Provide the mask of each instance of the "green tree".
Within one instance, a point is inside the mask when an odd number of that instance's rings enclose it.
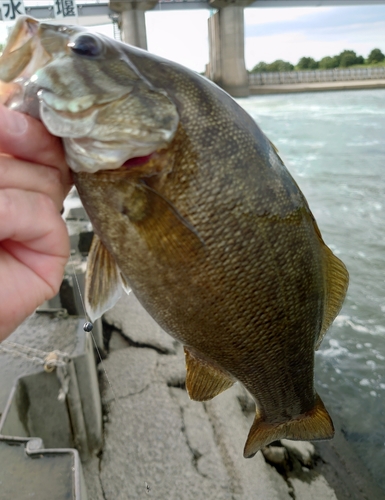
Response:
[[[291,71],[295,68],[294,67],[291,63],[281,60],[277,60],[271,63],[260,62],[250,71],[253,72],[259,72],[257,73],[266,72],[282,72]]]
[[[2,53],[4,48],[4,44],[0,43],[0,53]]]
[[[302,70],[313,69],[317,69],[319,64],[317,61],[316,61],[311,57],[302,57],[299,61],[296,67],[296,69]]]
[[[367,63],[370,64],[381,62],[385,59],[385,56],[380,49],[376,48],[370,52],[370,53],[367,59]]]
[[[281,60],[277,60],[267,65],[269,66],[268,67],[268,71],[271,72],[284,72],[291,71],[294,69],[294,65],[293,65],[289,62]]]
[[[339,66],[342,67],[346,67],[344,68],[357,64],[363,64],[364,60],[362,56],[357,56],[356,52],[352,50],[345,50],[339,54]]]
[[[260,62],[256,65],[255,65],[251,71],[252,72],[267,72],[268,70],[268,64],[265,62]]]
[[[319,61],[319,68],[322,69],[331,69],[335,68],[339,66],[339,58],[336,56],[332,57],[328,56],[326,56]]]

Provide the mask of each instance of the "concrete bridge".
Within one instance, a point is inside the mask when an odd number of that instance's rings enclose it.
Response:
[[[108,1],[88,0],[77,2],[78,15],[82,17],[82,24],[87,25],[107,23],[110,17],[118,21],[123,41],[147,50],[145,11],[150,10],[197,9],[209,9],[213,12],[208,21],[209,39],[209,62],[207,70],[209,78],[235,97],[243,97],[249,95],[249,85],[244,56],[244,7],[286,7],[368,5],[385,4],[385,0],[158,0],[112,0]],[[24,0],[27,14],[37,18],[53,18],[53,0]],[[72,18],[68,18],[69,24]],[[61,18],[60,22],[66,21]]]

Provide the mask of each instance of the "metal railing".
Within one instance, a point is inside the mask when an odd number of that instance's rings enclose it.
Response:
[[[301,71],[254,73],[249,73],[249,82],[250,86],[286,84],[317,83],[320,82],[346,81],[357,80],[385,79],[385,67],[371,67],[369,68],[341,69]]]

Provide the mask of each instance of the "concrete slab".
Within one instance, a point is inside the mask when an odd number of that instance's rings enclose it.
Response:
[[[163,384],[154,384],[140,393],[123,398],[111,404],[108,423],[105,428],[105,442],[100,475],[106,500],[126,500],[146,498],[177,500],[231,500],[231,493],[215,480],[208,478],[201,474],[194,464],[194,456],[186,440],[182,416],[178,405],[171,396],[169,388]]]
[[[182,345],[178,344],[176,347],[176,355],[159,356],[156,369],[154,375],[154,381],[158,382],[162,380],[170,387],[184,388],[186,375],[185,358]]]
[[[313,500],[317,499],[328,500],[338,500],[338,499],[334,491],[329,485],[324,477],[320,475],[311,477],[308,481],[297,478],[291,478],[289,481],[293,487],[295,500]]]
[[[105,315],[105,321],[121,331],[111,331],[110,352],[101,369],[105,370],[102,397],[107,412],[105,430],[105,443],[100,465],[100,479],[105,500],[144,498],[153,496],[158,499],[188,499],[275,500],[307,500],[311,498],[323,498],[333,500],[334,490],[313,470],[307,476],[305,465],[311,465],[315,448],[309,443],[288,443],[283,456],[287,462],[281,468],[285,476],[277,472],[278,468],[268,465],[260,452],[251,460],[243,459],[243,449],[254,414],[255,405],[248,393],[238,384],[206,404],[190,401],[185,390],[185,367],[183,347],[167,336],[147,314],[133,295],[122,298],[112,312]],[[289,476],[284,473],[293,456],[298,467]]]
[[[193,455],[193,462],[200,474],[214,481],[219,485],[226,489],[230,489],[230,485],[226,469],[222,463],[222,459],[215,441],[214,431],[203,403],[191,401],[184,389],[172,388],[170,390],[172,396],[179,405],[181,412],[186,440]]]
[[[261,453],[248,460],[243,458],[243,450],[250,426],[241,409],[237,396],[238,390],[235,386],[205,404],[209,416],[214,429],[217,444],[229,477],[234,495],[234,499],[273,500],[292,500],[288,486],[282,476],[273,468],[266,463]]]
[[[181,350],[178,355],[162,355],[151,349],[131,347],[112,352],[103,365],[109,379],[102,396],[102,401],[108,408],[107,422],[105,426],[105,442],[100,467],[100,476],[105,500],[144,498],[148,495],[158,499],[182,499],[245,500],[250,498],[268,500],[290,500],[288,487],[280,475],[266,464],[261,454],[249,462],[242,457],[243,444],[248,426],[235,393],[230,395],[230,399],[221,397],[221,402],[208,403],[219,410],[221,417],[230,423],[229,436],[220,438],[219,423],[213,420],[213,411],[209,412],[204,404],[190,401],[184,389],[167,386],[169,379],[175,381],[184,369],[184,357]],[[177,361],[175,370],[165,368]],[[237,436],[235,445],[233,437]]]
[[[104,374],[105,380],[102,397],[103,404],[111,403],[116,399],[124,398],[144,391],[150,384],[153,379],[153,375],[157,364],[157,354],[155,350],[147,348],[136,348],[130,347],[128,348],[119,350],[111,353],[109,357],[99,368]]]
[[[99,474],[100,459],[95,456],[86,462],[82,463],[83,472],[84,480],[86,487],[89,500],[106,500],[102,487]]]
[[[130,343],[129,342],[122,334],[115,330],[112,330],[108,344],[108,348],[109,352],[110,353],[117,350],[126,348],[130,347]]]
[[[124,293],[116,305],[104,315],[104,321],[113,326],[125,336],[133,343],[142,346],[150,346],[164,353],[176,353],[176,342],[173,338],[163,331],[160,327],[143,308],[132,292],[128,295]]]
[[[315,447],[312,443],[305,441],[293,441],[285,439],[281,439],[281,443],[288,452],[293,455],[299,460],[301,464],[307,467],[311,466],[316,455]]]

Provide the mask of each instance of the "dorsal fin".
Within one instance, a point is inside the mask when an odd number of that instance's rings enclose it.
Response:
[[[338,314],[341,308],[346,295],[349,281],[349,277],[347,269],[341,260],[337,258],[327,246],[323,244],[324,262],[326,272],[325,301],[324,313],[323,317],[322,326],[319,337],[316,344],[316,350],[319,348],[325,334]]]
[[[196,401],[206,401],[211,399],[232,386],[235,381],[227,374],[207,361],[197,355],[195,352],[193,353],[186,347],[184,347],[186,366],[187,371],[186,378],[186,388],[190,398]]]
[[[86,275],[85,296],[86,309],[91,321],[94,321],[113,306],[120,298],[122,291],[121,275],[114,259],[96,234],[93,238],[88,258]]]

